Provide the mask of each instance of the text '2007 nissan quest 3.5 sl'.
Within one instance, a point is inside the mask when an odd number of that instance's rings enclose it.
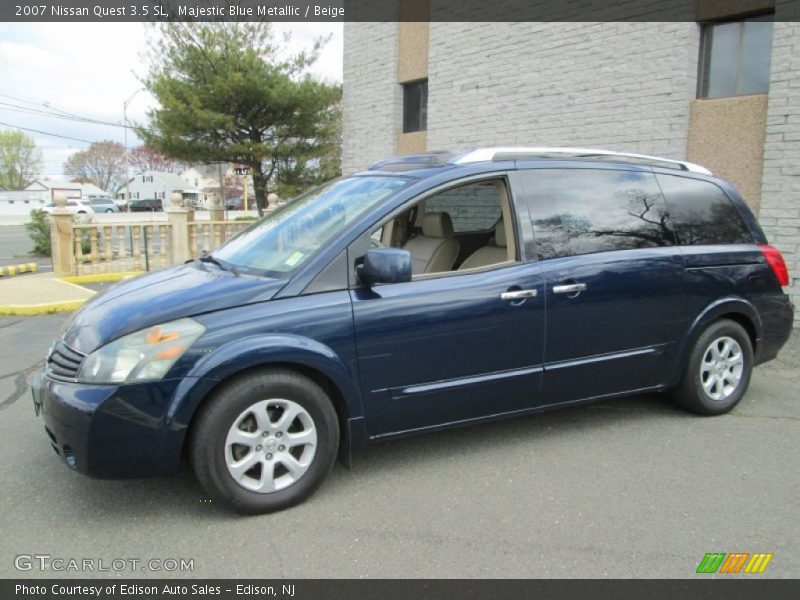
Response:
[[[70,468],[96,477],[133,477],[174,472],[187,455],[201,484],[214,497],[245,513],[261,513],[294,505],[310,495],[330,470],[337,454],[347,463],[356,447],[398,436],[642,392],[669,392],[684,409],[709,416],[728,412],[743,398],[754,366],[774,358],[790,334],[794,309],[782,287],[790,284],[785,264],[734,187],[697,165],[648,156],[565,148],[490,148],[457,155],[434,153],[387,159],[354,176],[338,179],[305,193],[200,259],[119,283],[84,306],[68,322],[33,383],[34,402],[54,448]]]

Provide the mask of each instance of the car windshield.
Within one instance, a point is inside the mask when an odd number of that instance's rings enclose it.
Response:
[[[406,185],[408,180],[400,177],[368,176],[335,180],[306,192],[253,225],[213,252],[213,257],[242,269],[252,269],[260,272],[285,273],[298,267],[319,249],[338,234],[351,222],[378,203]]]

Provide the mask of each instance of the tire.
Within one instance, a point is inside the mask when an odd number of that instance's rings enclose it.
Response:
[[[750,337],[743,327],[734,321],[723,319],[710,324],[697,340],[691,353],[681,382],[672,395],[676,401],[684,410],[703,415],[720,415],[728,412],[740,402],[749,385],[753,366],[753,351]]]
[[[339,428],[337,414],[327,394],[313,381],[293,371],[285,369],[270,369],[240,377],[219,390],[197,417],[190,441],[190,460],[197,479],[210,496],[243,514],[261,514],[283,509],[300,503],[312,494],[331,470],[338,450]]]
[[[106,208],[105,213],[112,213],[114,212],[113,209],[107,209]]]

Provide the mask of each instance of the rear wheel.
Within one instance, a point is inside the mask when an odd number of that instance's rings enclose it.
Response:
[[[700,335],[691,353],[682,381],[674,393],[674,397],[678,404],[689,411],[705,415],[716,415],[728,412],[739,403],[748,388],[753,366],[753,350],[749,336],[742,326],[735,322],[725,319],[714,322]]]
[[[326,393],[314,382],[293,371],[282,369],[272,369],[242,377],[223,388],[199,416],[193,431],[190,450],[192,466],[200,483],[212,497],[229,505],[241,513],[258,514],[283,509],[301,502],[315,490],[331,469],[337,452],[339,435],[337,415]]]

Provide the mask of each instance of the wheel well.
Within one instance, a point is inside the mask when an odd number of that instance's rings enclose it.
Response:
[[[326,375],[315,369],[296,363],[279,363],[267,363],[250,367],[237,372],[224,379],[220,380],[206,395],[197,406],[189,423],[183,443],[182,454],[186,456],[190,445],[193,431],[198,416],[206,403],[224,386],[240,378],[245,377],[252,373],[271,368],[282,368],[292,370],[305,376],[313,381],[323,389],[331,400],[338,417],[340,433],[340,449],[347,438],[348,412],[346,403],[343,395],[339,389]]]
[[[729,314],[720,315],[716,320],[728,319],[737,323],[743,327],[747,333],[750,339],[753,351],[755,354],[757,343],[757,337],[755,325],[749,317],[741,313],[727,313]]]

